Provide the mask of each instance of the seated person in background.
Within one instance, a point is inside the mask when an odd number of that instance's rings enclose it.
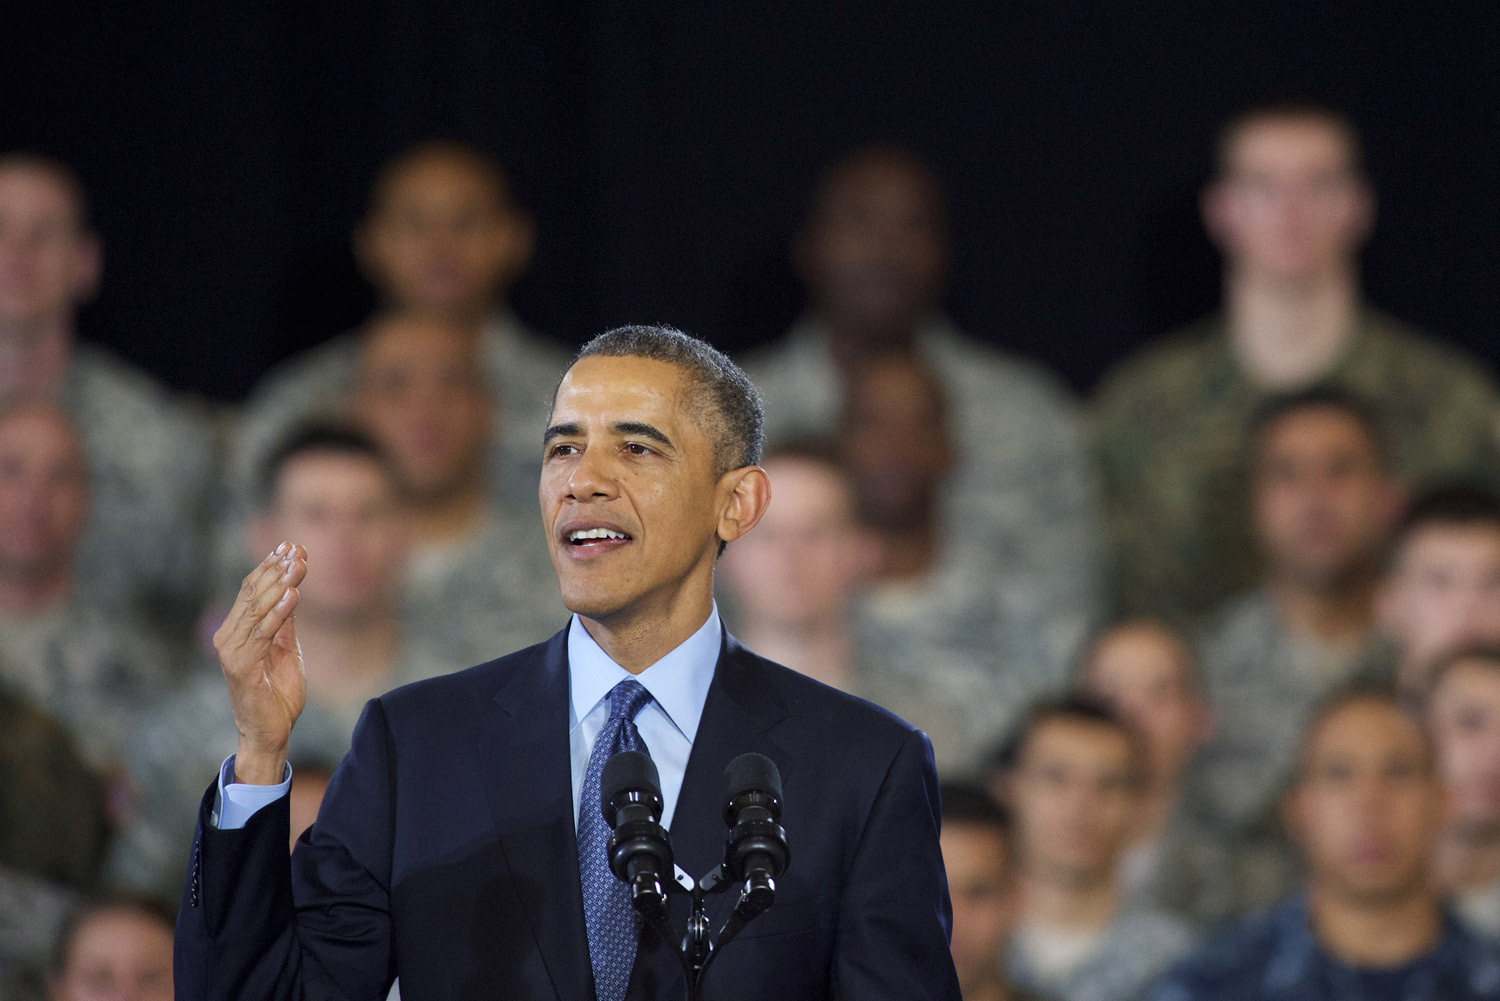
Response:
[[[534,437],[546,418],[550,394],[567,364],[567,354],[526,328],[505,304],[508,292],[530,263],[534,240],[533,220],[515,204],[504,172],[491,158],[463,144],[433,140],[408,149],[385,165],[374,182],[368,212],[354,235],[355,253],[385,312],[426,315],[469,331],[502,419],[497,425],[510,437],[498,446],[494,488],[529,514],[535,509],[534,485],[540,460]],[[362,332],[356,329],[290,359],[266,377],[249,398],[238,432],[231,473],[237,491],[247,492],[267,454],[295,425],[324,416],[346,396],[355,378]]]
[[[1444,795],[1429,742],[1421,727],[1387,691],[1358,689],[1334,696],[1310,722],[1300,750],[1296,778],[1284,802],[1287,826],[1303,852],[1308,873],[1305,889],[1207,944],[1168,975],[1153,995],[1155,1001],[1269,1001],[1276,999],[1394,1001],[1417,998],[1451,1001],[1500,998],[1500,955],[1444,913],[1431,876],[1434,847],[1444,820]]]
[[[1096,483],[1076,402],[1049,372],[965,338],[939,311],[950,249],[943,192],[931,169],[907,150],[877,146],[858,150],[831,167],[819,185],[809,217],[793,248],[794,263],[809,292],[808,312],[779,343],[746,360],[746,371],[765,397],[768,438],[833,435],[850,404],[846,387],[856,384],[856,372],[873,359],[893,353],[933,372],[948,394],[953,446],[962,458],[946,488],[945,504],[966,533],[993,533],[1034,575],[1030,586],[1039,604],[1085,615],[1063,642],[1069,659],[1088,630],[1099,599],[1101,541]]]
[[[1231,915],[1240,904],[1241,894],[1225,839],[1207,824],[1195,799],[1190,777],[1195,757],[1212,732],[1213,720],[1194,652],[1176,631],[1154,619],[1123,620],[1100,633],[1082,658],[1077,685],[1081,692],[1104,703],[1138,730],[1146,749],[1146,766],[1133,842],[1122,857],[1119,872],[1121,888],[1134,899],[1169,912],[1189,924],[1200,927]]]
[[[1339,390],[1314,389],[1272,401],[1257,417],[1246,443],[1255,531],[1264,555],[1265,575],[1258,587],[1226,604],[1207,625],[1202,650],[1209,699],[1219,716],[1216,732],[1203,756],[1206,805],[1220,822],[1235,827],[1253,825],[1274,815],[1276,799],[1295,762],[1297,740],[1313,707],[1329,692],[1348,682],[1375,655],[1374,602],[1384,541],[1398,513],[1402,493],[1389,466],[1384,435],[1372,412]]]
[[[144,602],[173,622],[189,620],[201,597],[201,528],[213,461],[206,423],[177,402],[154,379],[98,347],[77,342],[77,310],[98,291],[101,272],[101,243],[91,226],[82,186],[69,167],[42,157],[0,154],[0,403],[29,398],[54,402],[78,427],[94,488],[92,516],[78,552],[79,564],[100,595],[113,603]]]
[[[355,419],[390,459],[410,513],[412,543],[402,597],[409,621],[441,623],[430,640],[466,663],[481,663],[502,652],[545,640],[568,615],[557,597],[544,533],[535,525],[535,516],[501,511],[489,492],[491,426],[499,416],[493,411],[474,340],[447,320],[404,313],[373,323],[362,341],[352,408]]]
[[[451,671],[465,665],[437,654],[406,630],[397,607],[409,538],[409,518],[388,459],[369,438],[357,432],[312,426],[296,434],[270,457],[263,479],[263,510],[251,532],[252,553],[269,552],[284,538],[306,539],[318,554],[318,575],[298,589],[297,640],[308,658],[306,707],[299,723],[292,753],[337,761],[347,752],[354,726],[366,701],[399,685]],[[109,868],[119,884],[163,894],[181,882],[181,846],[194,827],[202,774],[219,766],[221,748],[237,738],[233,716],[224,703],[221,678],[205,668],[184,692],[143,718],[126,761],[142,792],[142,805],[118,842]]]
[[[1250,420],[1268,396],[1328,383],[1370,402],[1393,439],[1394,467],[1405,482],[1420,483],[1446,476],[1495,473],[1497,392],[1482,363],[1363,304],[1357,258],[1374,222],[1374,200],[1363,170],[1359,138],[1348,118],[1331,109],[1307,104],[1269,104],[1234,117],[1219,134],[1216,175],[1201,198],[1204,225],[1223,256],[1223,310],[1142,350],[1105,379],[1096,402],[1096,429],[1119,574],[1119,598],[1131,611],[1197,617],[1253,583],[1258,573],[1246,502],[1233,474]]]
[[[869,577],[878,558],[873,533],[859,524],[855,487],[830,445],[810,440],[770,448],[760,463],[771,478],[775,500],[755,530],[726,551],[718,567],[724,614],[736,636],[764,656],[825,683],[880,704],[929,734],[940,773],[961,767],[963,751],[972,745],[967,705],[938,702],[921,678],[920,665],[901,671],[892,670],[882,650],[854,627],[853,608],[858,586]]]
[[[1485,489],[1463,486],[1437,488],[1414,499],[1390,540],[1387,568],[1378,592],[1377,609],[1380,628],[1391,644],[1396,676],[1403,690],[1419,694],[1427,688],[1426,674],[1436,660],[1461,648],[1479,645],[1500,645],[1500,498]]]
[[[93,766],[101,772],[115,772],[136,712],[144,708],[173,680],[174,658],[138,618],[98,595],[94,580],[77,560],[91,506],[91,483],[83,444],[73,423],[51,403],[20,402],[0,411],[0,684],[12,688],[63,723]]]
[[[52,939],[76,892],[90,886],[103,860],[109,831],[103,783],[76,753],[72,740],[61,724],[0,686],[0,998],[11,999],[5,984],[20,971],[44,965]]]
[[[173,938],[176,917],[172,908],[147,898],[119,896],[95,899],[81,904],[67,921],[56,946],[50,985],[50,1001],[170,1001],[173,997]]]
[[[962,783],[943,783],[940,792],[942,807],[941,847],[953,909],[952,952],[964,1001],[1029,1001],[1037,996],[1008,983],[1003,966],[1004,951],[1018,912],[1013,828],[1009,813],[981,787]]]
[[[1449,800],[1446,822],[1436,848],[1436,870],[1439,885],[1449,894],[1458,916],[1489,939],[1500,941],[1500,647],[1464,649],[1439,661],[1432,671],[1424,707]]]
[[[1131,901],[1118,881],[1118,866],[1133,837],[1140,805],[1146,754],[1141,738],[1117,716],[1094,702],[1075,698],[1036,706],[1025,717],[1004,752],[1006,798],[1015,816],[1021,877],[1021,915],[1008,952],[1007,970],[1015,983],[1067,1001],[1127,1001],[1138,996],[1160,972],[1183,955],[1192,943],[1191,932],[1174,918]]]
[[[1022,529],[1001,536],[957,517],[945,501],[955,468],[979,460],[967,454],[960,463],[951,434],[953,423],[943,385],[931,370],[904,355],[883,355],[856,368],[850,384],[838,442],[855,484],[862,519],[873,534],[877,559],[872,581],[856,604],[855,631],[909,685],[922,687],[937,704],[967,707],[969,735],[992,735],[1010,727],[1016,707],[1066,687],[1069,664],[1091,616],[1091,608],[1049,599],[1043,570],[1030,562]],[[948,748],[949,762],[973,765],[984,749],[977,743]]]

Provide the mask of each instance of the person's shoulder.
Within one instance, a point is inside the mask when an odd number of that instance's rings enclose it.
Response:
[[[1147,343],[1110,368],[1103,377],[1095,396],[1097,407],[1106,412],[1130,408],[1145,400],[1158,399],[1164,389],[1177,393],[1198,390],[1204,385],[1207,375],[1225,357],[1226,347],[1221,319],[1216,313],[1169,332]]]
[[[814,679],[754,653],[730,637],[725,666],[730,670],[756,673],[755,681],[763,685],[786,708],[788,719],[807,733],[826,741],[830,754],[844,748],[856,754],[895,753],[918,730],[883,707]]]
[[[281,408],[287,398],[308,395],[318,395],[337,388],[352,377],[363,333],[362,327],[341,332],[326,340],[305,348],[280,361],[256,382],[246,403],[246,413],[253,413],[266,408]],[[330,401],[319,398],[318,405],[324,405]]]
[[[1271,909],[1242,919],[1238,922],[1209,935],[1206,940],[1185,955],[1168,971],[1151,996],[1152,1001],[1222,1001],[1261,996],[1261,982],[1277,950],[1283,926],[1287,920],[1291,902],[1285,901]]]
[[[1379,353],[1393,372],[1408,380],[1417,379],[1439,386],[1458,383],[1478,383],[1489,389],[1493,384],[1489,370],[1483,361],[1451,341],[1428,332],[1379,310],[1367,307],[1362,312],[1363,330],[1369,346]]]

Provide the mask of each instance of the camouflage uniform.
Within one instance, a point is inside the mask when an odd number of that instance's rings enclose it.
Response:
[[[542,437],[552,393],[570,358],[565,350],[538,337],[509,312],[500,312],[486,322],[479,337],[480,365],[496,403],[497,432],[491,463],[493,487],[504,504],[517,510],[535,510]],[[295,356],[271,372],[254,391],[241,416],[231,463],[231,488],[241,502],[253,486],[265,458],[295,426],[307,420],[336,418],[344,412],[356,382],[362,331],[353,330]]]
[[[138,809],[114,842],[107,868],[112,882],[170,899],[180,892],[199,802],[225,757],[235,751],[238,735],[224,680],[218,666],[204,665],[192,682],[170,700],[143,717],[126,751],[126,763],[140,793]],[[292,734],[288,757],[337,764],[346,752],[365,700],[330,703],[309,698]],[[451,671],[460,665],[412,642],[405,646],[388,682],[391,688]]]
[[[920,580],[875,585],[858,596],[852,613],[855,641],[879,682],[881,696],[901,705],[919,691],[922,707],[935,719],[938,762],[949,772],[969,771],[1033,700],[1058,693],[1067,685],[1070,651],[1087,624],[1082,618],[1060,614],[1046,603],[1047,588],[1021,559],[1012,559],[1002,540],[989,547],[961,543],[958,535],[950,532],[929,573]],[[915,726],[935,725],[927,720],[911,719]]]
[[[188,619],[201,597],[205,566],[203,548],[207,493],[214,474],[213,440],[205,419],[189,411],[149,377],[95,346],[78,344],[60,390],[59,405],[79,428],[90,470],[90,522],[76,554],[77,573],[97,593],[117,603],[143,602],[175,619]]]
[[[534,513],[522,523],[490,510],[479,528],[465,540],[438,548],[418,549],[412,554],[403,591],[404,618],[422,641],[451,659],[466,666],[492,659],[547,639],[568,621],[569,613],[562,603],[539,516]]]
[[[1233,594],[1250,586],[1259,574],[1248,509],[1248,487],[1244,461],[1244,436],[1250,418],[1271,394],[1255,385],[1240,367],[1232,351],[1221,315],[1195,324],[1128,360],[1105,380],[1095,403],[1095,428],[1118,570],[1118,599],[1127,612],[1194,617],[1205,613]],[[1480,363],[1374,310],[1359,312],[1354,335],[1342,358],[1322,381],[1343,388],[1376,406],[1391,435],[1399,472],[1413,485],[1443,477],[1469,475],[1493,476],[1500,467],[1496,441],[1497,391]]]
[[[0,868],[0,999],[7,1001],[48,1001],[47,970],[53,943],[76,898],[73,893],[57,885],[16,871]]]
[[[1007,973],[1010,980],[1021,987],[1038,991],[1063,1001],[1132,1001],[1142,995],[1162,972],[1186,955],[1193,943],[1192,933],[1175,919],[1161,912],[1139,907],[1126,907],[1116,916],[1093,953],[1061,983],[1044,983],[1025,952],[1025,926],[1012,936],[1006,959]]]
[[[140,620],[77,593],[68,601],[52,610],[23,618],[0,614],[0,683],[5,683],[57,718],[71,732],[85,756],[95,767],[106,772],[118,763],[123,744],[139,712],[167,689],[176,677],[176,656]]]
[[[943,519],[955,548],[991,550],[989,558],[945,572],[945,598],[973,608],[973,615],[1001,615],[1012,625],[1005,643],[1032,660],[1024,669],[1050,675],[1064,671],[1099,611],[1100,541],[1096,485],[1075,403],[1057,381],[1042,369],[966,340],[942,317],[932,317],[919,328],[915,348],[946,386],[958,460],[947,491]],[[764,396],[768,439],[835,431],[842,406],[840,377],[831,355],[826,328],[805,318],[776,346],[746,360],[745,369]],[[990,629],[963,634],[964,645],[988,641]],[[1024,639],[1016,634],[1017,621],[1036,633]],[[1000,654],[993,662],[1014,663],[1016,658]],[[968,617],[971,612],[954,610],[946,618]]]
[[[1390,682],[1390,678],[1368,676],[1361,671],[1381,642],[1372,632],[1354,646],[1332,645],[1286,633],[1268,593],[1260,589],[1231,602],[1209,625],[1202,643],[1203,674],[1217,723],[1214,736],[1201,758],[1202,797],[1215,819],[1236,829],[1262,822],[1275,808],[1277,798],[1295,765],[1303,730],[1318,702],[1338,688],[1355,681]]]

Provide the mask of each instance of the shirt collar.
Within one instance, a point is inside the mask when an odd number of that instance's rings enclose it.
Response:
[[[611,659],[587,631],[576,614],[572,618],[567,639],[568,649],[570,694],[573,713],[570,729],[578,726],[582,720],[620,681],[633,677],[643,685],[672,723],[690,743],[694,740],[722,646],[722,625],[715,602],[705,623],[682,643],[638,675],[633,675]]]

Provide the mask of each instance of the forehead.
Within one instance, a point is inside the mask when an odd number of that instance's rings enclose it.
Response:
[[[1252,119],[1239,127],[1225,143],[1225,164],[1231,171],[1315,168],[1320,169],[1347,169],[1352,166],[1352,151],[1345,131],[1330,120],[1310,117],[1271,117]]]
[[[1411,755],[1425,756],[1425,745],[1422,731],[1417,723],[1395,706],[1376,699],[1361,699],[1338,707],[1316,724],[1305,748],[1305,764],[1310,767],[1332,760],[1384,760]]]
[[[1138,682],[1142,684],[1164,680],[1185,680],[1188,653],[1180,640],[1166,629],[1145,623],[1122,626],[1112,630],[1100,640],[1089,663],[1089,675],[1095,682],[1122,683]]]
[[[855,208],[864,209],[874,206],[885,206],[906,211],[917,211],[936,216],[940,202],[934,181],[917,164],[895,156],[873,156],[853,162],[835,170],[825,184],[818,208],[825,212],[840,212]]]
[[[29,164],[15,164],[0,168],[0,212],[15,213],[23,211],[32,215],[76,221],[81,213],[78,197],[71,184],[55,173],[43,167]]]
[[[592,417],[610,423],[631,419],[631,415],[651,414],[658,420],[672,420],[689,427],[694,423],[683,413],[690,381],[687,373],[674,364],[644,357],[592,355],[579,360],[570,367],[559,386],[554,403],[553,416],[555,423],[565,418]]]
[[[1398,563],[1405,568],[1444,566],[1465,567],[1485,567],[1500,566],[1500,526],[1489,522],[1467,523],[1432,523],[1416,527],[1408,534],[1398,553]]]
[[[479,163],[455,154],[433,153],[414,158],[398,166],[385,177],[377,190],[376,201],[378,208],[391,209],[434,198],[458,198],[483,202],[493,207],[506,205],[507,193],[499,176],[485,168]]]
[[[1478,703],[1500,703],[1500,663],[1475,657],[1456,660],[1442,675],[1432,693],[1433,709]]]
[[[1329,406],[1315,406],[1292,411],[1275,419],[1263,430],[1260,440],[1260,450],[1263,455],[1290,453],[1300,451],[1320,451],[1330,448],[1374,451],[1374,443],[1362,421],[1354,415],[1340,408]]]
[[[394,493],[394,486],[380,463],[366,455],[326,451],[310,451],[292,457],[283,466],[276,480],[276,498],[282,502],[290,502],[366,498]]]
[[[852,520],[854,501],[848,482],[840,472],[822,462],[796,457],[784,457],[767,460],[763,465],[771,480],[775,500],[765,516],[769,519],[782,520],[801,514],[824,516],[830,513]]]
[[[1045,719],[1034,726],[1022,749],[1022,758],[1030,760],[1065,761],[1080,767],[1094,767],[1102,769],[1128,767],[1132,756],[1131,742],[1124,732],[1108,724],[1063,717]]]
[[[856,411],[862,420],[906,420],[912,415],[933,415],[943,410],[943,394],[937,379],[918,364],[892,359],[871,364],[863,368],[851,387],[850,408]]]

